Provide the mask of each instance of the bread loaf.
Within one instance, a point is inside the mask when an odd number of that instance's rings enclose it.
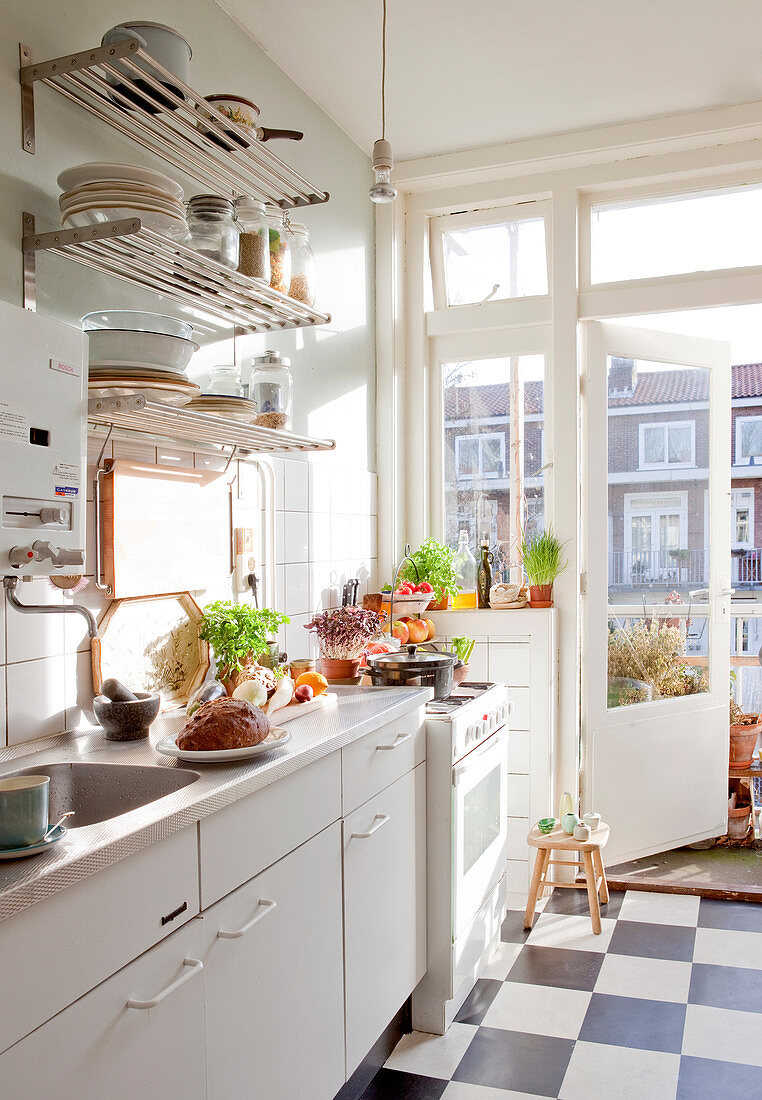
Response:
[[[270,729],[269,720],[262,710],[244,700],[228,698],[221,698],[204,703],[187,721],[177,740],[177,747],[183,750],[202,751],[215,751],[255,746],[266,738]]]

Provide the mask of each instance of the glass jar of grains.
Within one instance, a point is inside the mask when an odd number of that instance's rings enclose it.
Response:
[[[246,276],[261,280],[269,285],[271,276],[268,226],[264,203],[253,198],[241,197],[236,202],[236,215],[240,231],[238,271]]]
[[[252,369],[248,386],[248,397],[257,404],[256,426],[290,431],[292,424],[293,394],[293,384],[289,360],[279,356],[275,351],[266,351],[263,355],[253,358],[251,365]]]
[[[239,251],[239,231],[234,218],[234,205],[232,200],[221,196],[209,195],[196,195],[189,199],[187,206],[187,221],[189,234],[188,247],[199,253],[228,267],[236,269],[238,265]]]
[[[291,252],[289,239],[290,235],[285,227],[283,214],[266,215],[269,232],[269,247],[271,272],[270,287],[288,295],[291,279]]]
[[[309,232],[306,226],[301,223],[291,222],[287,224],[291,251],[291,275],[289,291],[289,296],[309,306],[314,306],[316,287],[315,289],[316,269],[315,257],[309,241]]]

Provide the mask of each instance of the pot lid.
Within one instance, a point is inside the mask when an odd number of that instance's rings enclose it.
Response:
[[[416,645],[409,645],[395,652],[375,655],[368,655],[367,660],[370,667],[404,671],[433,671],[439,668],[453,667],[457,659],[454,653],[445,652],[432,652],[420,651]]]

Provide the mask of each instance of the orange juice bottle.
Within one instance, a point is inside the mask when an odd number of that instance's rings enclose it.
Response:
[[[457,582],[460,588],[458,595],[454,597],[452,603],[453,609],[477,608],[477,564],[468,544],[468,530],[461,530],[459,534],[459,544],[453,559],[453,563],[457,577]]]

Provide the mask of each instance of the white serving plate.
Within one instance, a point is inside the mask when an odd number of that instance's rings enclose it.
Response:
[[[108,182],[131,181],[143,183],[171,194],[179,200],[183,200],[183,188],[163,173],[134,165],[117,164],[101,162],[91,162],[72,167],[60,173],[57,179],[58,185],[63,192],[93,182]]]
[[[167,405],[184,406],[188,404],[198,388],[191,383],[186,383],[177,375],[177,381],[170,379],[135,379],[104,376],[100,378],[96,377],[88,382],[88,393],[93,396],[114,397],[126,396],[134,394],[143,394],[148,400]]]
[[[99,196],[103,193],[115,190],[128,193],[133,196],[142,195],[182,204],[181,200],[177,198],[173,192],[146,184],[124,180],[103,180],[82,185],[60,193],[59,198],[59,203],[80,196]]]
[[[219,395],[206,395],[202,394],[193,399],[191,407],[193,411],[250,422],[254,420],[258,413],[256,403],[243,398]]]
[[[164,381],[187,381],[187,375],[182,371],[166,367],[120,362],[98,362],[89,364],[89,376],[91,380],[102,378],[110,380],[127,376],[131,379],[154,379]]]
[[[137,192],[116,188],[94,192],[87,189],[80,191],[64,193],[59,197],[59,207],[62,211],[86,205],[101,205],[105,206],[131,204],[136,204],[163,209],[184,216],[185,209],[184,205],[169,195],[160,196],[146,192]]]
[[[0,861],[12,860],[24,858],[44,852],[64,838],[67,833],[67,829],[64,825],[58,824],[48,835],[46,839],[38,843],[20,848],[6,849],[0,849]]]
[[[257,745],[234,749],[211,751],[203,751],[183,750],[178,748],[176,742],[177,735],[164,738],[155,745],[156,751],[186,761],[197,763],[223,763],[251,759],[283,746],[291,740],[291,734],[286,730],[277,726],[272,726],[266,739]]]
[[[286,707],[281,707],[271,712],[267,712],[271,722],[275,721],[279,724],[292,720],[314,711],[337,705],[338,697],[335,693],[326,692],[306,703],[297,703],[292,700]]]

